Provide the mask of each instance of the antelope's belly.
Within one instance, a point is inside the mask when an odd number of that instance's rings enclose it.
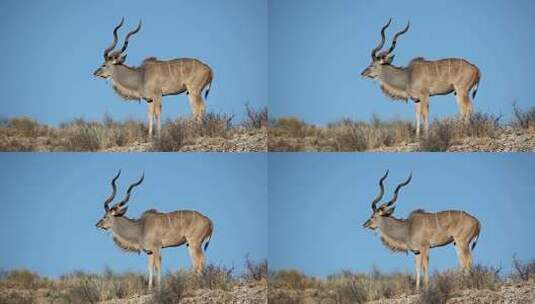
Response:
[[[431,89],[431,94],[429,95],[444,95],[452,93],[454,90],[453,86],[449,83],[443,82],[436,82],[432,84]]]

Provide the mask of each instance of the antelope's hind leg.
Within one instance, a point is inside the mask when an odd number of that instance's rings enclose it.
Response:
[[[467,123],[468,122],[473,110],[472,104],[470,99],[468,90],[466,90],[459,88],[455,88],[456,96],[457,103],[459,108],[459,116],[461,120],[465,123]]]
[[[468,242],[457,242],[457,246],[456,247],[460,265],[460,270],[466,273],[469,271],[472,266],[472,258]]]
[[[191,92],[190,90],[189,98],[193,116],[197,122],[201,122],[204,116],[205,109],[205,105],[200,92]]]
[[[201,244],[202,243],[196,244],[198,243],[189,243],[189,247],[188,248],[190,255],[192,263],[193,268],[197,273],[201,273],[204,268],[204,255],[202,251]]]

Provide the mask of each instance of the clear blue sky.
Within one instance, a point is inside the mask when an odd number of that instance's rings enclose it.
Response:
[[[390,198],[396,185],[412,171],[414,180],[400,192],[395,213],[396,218],[405,217],[414,209],[423,208],[429,212],[450,209],[462,209],[477,217],[482,223],[481,235],[473,255],[476,263],[498,266],[502,262],[504,272],[509,273],[513,254],[517,253],[520,259],[526,260],[535,258],[535,224],[533,220],[535,165],[533,154],[487,154],[483,153],[457,154],[417,154],[366,154],[309,154],[269,154],[269,269],[294,268],[314,276],[325,276],[341,270],[368,271],[375,265],[386,271],[414,271],[414,256],[391,252],[383,246],[378,235],[361,227],[371,214],[370,202],[378,192],[378,180],[388,167],[390,171],[386,184],[385,200]],[[430,250],[430,270],[457,268],[458,264],[454,247],[449,246]]]
[[[532,59],[535,46],[535,35],[531,32],[535,26],[535,2],[527,0],[513,1],[498,0],[494,1],[423,1],[365,1],[343,0],[324,1],[318,0],[269,0],[269,71],[270,117],[296,116],[310,123],[323,124],[345,117],[368,121],[374,113],[385,119],[399,118],[414,120],[414,105],[390,101],[371,80],[362,78],[359,73],[371,62],[370,53],[380,40],[380,29],[391,16],[394,20],[387,32],[389,39],[410,20],[411,26],[410,31],[399,39],[395,52],[394,65],[405,66],[412,58],[422,56],[428,59],[463,57],[481,68],[482,78],[475,102],[475,109],[489,113],[504,114],[504,120],[510,120],[514,100],[522,107],[535,106],[535,92],[533,88],[535,63]],[[454,95],[432,97],[430,104],[431,118],[457,115],[458,111]]]
[[[2,198],[0,205],[0,239],[2,243],[0,254],[0,269],[28,268],[46,276],[56,276],[77,269],[92,271],[102,271],[106,265],[117,271],[130,270],[146,272],[146,254],[125,253],[116,247],[109,234],[96,228],[95,224],[104,215],[103,202],[111,192],[110,182],[117,169],[122,168],[124,173],[119,180],[117,199],[122,199],[128,185],[138,179],[141,172],[145,170],[145,180],[142,185],[135,189],[130,200],[127,215],[137,218],[144,210],[155,208],[161,211],[170,211],[180,209],[196,209],[212,219],[216,227],[206,255],[208,263],[235,267],[238,272],[243,271],[246,253],[256,260],[267,258],[267,156],[263,154],[225,154],[221,153],[159,154],[152,153],[132,154],[44,154],[4,153],[0,159],[0,174]],[[186,246],[175,248],[163,249],[163,270],[189,269],[190,263]]]
[[[43,1],[23,1],[9,0],[0,2],[0,35],[2,42],[0,61],[4,76],[0,86],[3,101],[0,106],[0,116],[9,117],[25,115],[53,125],[75,118],[101,119],[106,112],[118,119],[133,118],[146,120],[146,104],[122,101],[105,80],[93,78],[92,72],[103,63],[103,51],[112,42],[112,30],[122,17],[126,17],[126,23],[120,31],[121,37],[136,26],[140,18],[144,22],[140,32],[129,41],[127,64],[138,66],[144,58],[154,56],[164,59],[187,57],[197,58],[213,67],[215,77],[207,104],[207,111],[234,113],[238,121],[244,118],[246,101],[256,108],[267,106],[267,1],[236,0],[160,1],[63,1],[59,0]],[[163,103],[163,118],[191,115],[187,95],[165,97]]]

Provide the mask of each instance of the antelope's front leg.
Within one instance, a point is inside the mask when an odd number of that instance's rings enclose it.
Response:
[[[153,101],[147,101],[148,105],[148,113],[147,111],[148,118],[148,133],[149,137],[152,137],[153,131],[153,125],[154,109],[154,105]]]
[[[153,278],[154,260],[154,255],[151,253],[147,255],[148,259],[148,266],[149,276],[148,289],[151,290],[152,288]]]
[[[416,136],[418,140],[420,136],[420,125],[421,109],[421,102],[415,100],[415,104],[416,122]]]
[[[156,124],[157,124],[156,128],[157,136],[160,137],[161,131],[161,112],[162,106],[161,101],[161,97],[158,97],[154,99],[153,105],[154,111],[154,115],[156,119]]]
[[[419,253],[415,255],[416,265],[416,290],[418,291],[420,287],[420,278],[421,260],[422,256],[421,253]]]

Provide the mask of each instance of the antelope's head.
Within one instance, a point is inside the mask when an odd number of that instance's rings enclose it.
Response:
[[[371,53],[372,61],[366,69],[361,72],[361,76],[367,77],[373,79],[377,78],[381,74],[381,70],[383,65],[390,65],[393,60],[395,55],[392,54],[395,48],[397,41],[398,37],[407,32],[409,28],[410,23],[408,22],[406,27],[401,31],[395,34],[393,39],[392,44],[388,50],[377,53],[384,45],[385,41],[385,32],[386,28],[390,25],[391,21],[390,18],[386,25],[382,27],[381,32],[381,40],[377,46],[373,49]]]
[[[114,28],[113,33],[113,42],[109,47],[104,50],[104,62],[92,75],[106,79],[112,76],[112,70],[115,65],[123,64],[128,54],[124,54],[127,48],[128,44],[129,38],[140,30],[141,26],[141,20],[138,25],[137,28],[127,34],[123,45],[120,50],[116,50],[111,52],[117,44],[118,38],[117,30],[122,26],[124,22],[124,17],[119,24]]]
[[[395,209],[395,206],[391,207],[397,200],[400,189],[405,186],[410,182],[412,177],[412,172],[409,176],[405,181],[401,183],[396,187],[395,192],[393,198],[389,201],[383,204],[377,208],[376,205],[382,198],[384,193],[384,181],[388,175],[389,171],[387,170],[384,176],[379,180],[379,184],[380,190],[378,194],[372,202],[371,205],[372,210],[372,214],[368,220],[363,224],[363,228],[374,230],[378,228],[380,220],[384,217],[388,217],[392,215]]]
[[[114,218],[123,216],[126,212],[128,207],[125,206],[129,199],[133,188],[141,184],[144,178],[144,173],[141,177],[140,180],[135,183],[130,185],[128,188],[126,196],[123,200],[116,204],[111,207],[108,206],[113,200],[115,196],[117,188],[116,187],[116,181],[119,177],[121,173],[120,169],[118,174],[113,178],[111,183],[112,187],[112,192],[110,196],[105,200],[104,205],[105,215],[97,222],[96,227],[100,229],[107,230],[111,228]]]

